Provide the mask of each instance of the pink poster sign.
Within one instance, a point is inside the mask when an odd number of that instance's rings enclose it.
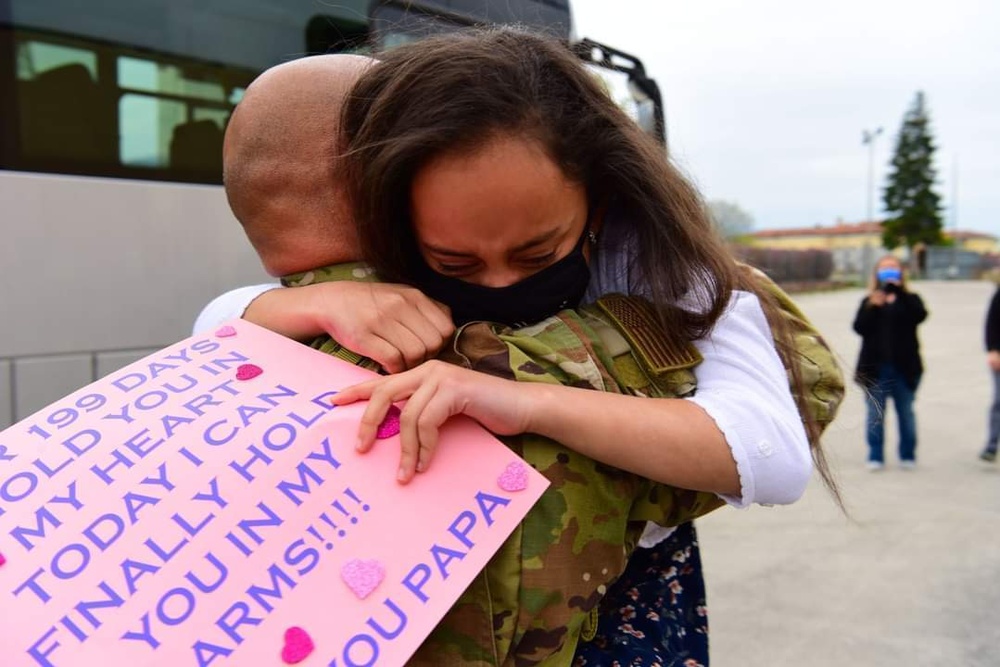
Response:
[[[353,451],[362,404],[333,408],[327,399],[337,390],[372,376],[367,372],[239,320],[217,331],[188,339],[139,361],[63,399],[0,434],[0,663],[5,666],[106,667],[128,666],[213,667],[297,664],[312,666],[403,665],[545,490],[547,481],[476,424],[460,417],[445,425],[432,467],[405,486],[395,482],[399,451],[398,435],[387,435],[365,456]]]

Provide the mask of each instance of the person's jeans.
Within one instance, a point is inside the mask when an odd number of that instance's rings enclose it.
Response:
[[[899,428],[899,457],[901,461],[914,461],[916,445],[916,423],[913,405],[916,389],[911,389],[898,369],[893,364],[882,364],[879,369],[878,377],[874,385],[869,388],[867,399],[867,440],[869,448],[869,461],[884,462],[884,417],[887,399],[891,397],[895,406]]]
[[[989,421],[989,430],[986,448],[987,451],[996,452],[998,447],[998,440],[1000,440],[1000,371],[992,371],[994,384],[993,402],[990,410]]]

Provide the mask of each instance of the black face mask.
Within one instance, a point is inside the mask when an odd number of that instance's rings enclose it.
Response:
[[[566,308],[575,308],[583,297],[590,279],[590,270],[583,252],[584,241],[593,237],[589,230],[590,219],[572,251],[560,260],[516,283],[503,287],[490,287],[478,285],[438,273],[432,269],[421,259],[417,271],[416,287],[432,298],[449,306],[456,325],[460,326],[473,321],[487,321],[516,326],[536,323]]]

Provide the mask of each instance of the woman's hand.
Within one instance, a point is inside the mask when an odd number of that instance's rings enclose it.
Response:
[[[463,414],[475,420],[495,434],[510,435],[525,432],[530,418],[531,401],[529,395],[533,385],[506,380],[432,360],[412,370],[391,376],[379,378],[347,388],[333,397],[331,402],[335,405],[344,405],[367,399],[369,403],[363,415],[358,434],[357,451],[368,452],[375,442],[377,429],[393,402],[409,399],[401,411],[400,422],[401,455],[397,479],[404,484],[415,475],[427,469],[437,448],[439,428],[453,415]]]
[[[362,282],[340,281],[283,289],[275,289],[260,295],[246,310],[243,318],[299,341],[305,341],[325,333],[350,350],[375,360],[392,374],[411,368],[435,356],[454,331],[449,311],[416,289],[402,285]]]
[[[990,350],[987,355],[987,362],[991,370],[995,372],[1000,372],[1000,351],[994,350]]]
[[[880,289],[875,289],[870,293],[868,297],[868,301],[871,306],[878,307],[885,305],[886,301],[886,293]]]

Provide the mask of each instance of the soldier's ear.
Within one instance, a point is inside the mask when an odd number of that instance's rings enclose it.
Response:
[[[605,216],[608,209],[608,201],[607,197],[604,197],[591,204],[588,221],[588,234],[592,240],[598,237],[603,226]]]

